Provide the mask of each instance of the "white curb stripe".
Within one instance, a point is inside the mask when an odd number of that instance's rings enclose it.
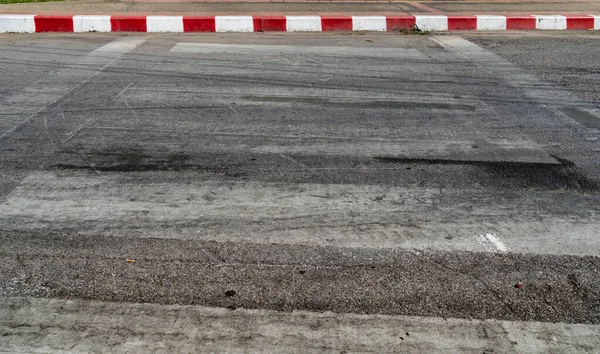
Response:
[[[387,31],[387,26],[386,17],[382,16],[353,16],[352,19],[353,31]]]
[[[566,16],[554,15],[551,16],[547,15],[535,15],[536,19],[536,29],[543,30],[567,30],[567,23]]]
[[[484,15],[480,16],[477,16],[477,30],[506,30],[506,25],[507,21],[505,16],[491,16]]]
[[[6,32],[21,33],[35,33],[36,28],[35,27],[34,15],[0,15],[0,33]]]
[[[147,32],[183,32],[183,16],[147,16],[146,21],[147,28]]]
[[[58,16],[62,20],[73,20],[73,32],[112,32],[111,16],[105,15],[72,15]],[[34,33],[37,29],[35,15],[9,14],[0,14],[0,33],[9,32]],[[255,32],[254,21],[265,19],[259,16],[255,18],[251,16],[215,16],[214,18],[217,32]],[[456,17],[439,15],[415,16],[414,20],[418,28],[425,31],[447,31],[450,23],[455,23],[459,27],[463,24],[461,16]],[[285,31],[290,32],[300,31],[311,32],[323,32],[322,21],[335,20],[332,18],[323,20],[320,16],[286,16]],[[183,16],[146,16],[147,32],[184,32]],[[384,16],[351,16],[352,24],[352,31],[388,31],[388,18]],[[512,17],[497,15],[476,15],[476,28],[472,28],[469,22],[469,28],[481,31],[502,31],[507,30],[507,24]],[[533,15],[525,17],[535,20],[535,30],[566,30],[569,17],[561,15]],[[56,27],[56,31],[62,31],[61,22],[57,22],[54,26],[51,22],[45,22],[45,30],[53,31],[52,26]],[[593,28],[600,31],[600,15],[588,15],[594,22]],[[575,16],[572,24],[573,28],[581,27],[581,17]],[[344,26],[336,26],[336,22],[332,21],[330,30],[350,30]],[[411,22],[412,18],[407,16],[406,20]],[[131,21],[126,18],[122,21]],[[277,25],[282,26],[281,21]],[[124,27],[129,28],[131,24]],[[586,26],[590,23],[586,21]]]
[[[81,15],[73,16],[73,20],[74,32],[111,32],[111,25],[110,16],[93,16]]]
[[[216,32],[254,32],[254,25],[252,16],[215,16]]]
[[[448,31],[448,16],[415,16],[416,20],[416,24],[417,28],[423,31]]]
[[[322,31],[321,16],[286,16],[286,28],[287,32],[304,31]]]

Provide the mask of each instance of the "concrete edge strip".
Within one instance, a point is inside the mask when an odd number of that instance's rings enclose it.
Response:
[[[104,15],[42,15],[22,14],[0,15],[0,33],[12,32],[21,33],[52,32],[150,32],[154,33],[165,32],[169,33],[190,32],[301,32],[312,31],[316,32],[329,31],[393,31],[418,29],[424,31],[448,31],[469,30],[473,31],[500,30],[600,30],[600,15],[576,16],[548,15],[514,16],[485,15],[467,16],[444,16],[440,15],[422,16],[128,16],[118,15],[114,16]]]
[[[208,352],[290,352],[322,347],[332,352],[341,352],[345,349],[367,347],[377,353],[392,348],[403,348],[415,352],[483,352],[493,348],[501,352],[522,353],[563,352],[583,352],[587,348],[597,347],[600,325],[553,323],[548,322],[487,320],[390,315],[340,314],[329,312],[322,313],[303,311],[284,312],[269,310],[231,309],[185,305],[165,305],[146,303],[101,302],[97,301],[7,297],[0,300],[0,326],[6,333],[0,345],[0,352],[93,352],[103,350],[110,341],[112,352],[150,352],[169,347],[171,352],[196,352],[199,347]],[[45,328],[42,333],[35,328]]]

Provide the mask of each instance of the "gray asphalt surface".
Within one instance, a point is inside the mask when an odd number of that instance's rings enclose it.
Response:
[[[468,39],[487,49],[492,51],[549,82],[560,87],[568,90],[579,98],[596,104],[600,103],[600,89],[598,83],[600,72],[600,66],[595,57],[595,48],[598,44],[598,36],[581,34],[575,36],[567,35],[532,34],[528,36],[469,36]]]
[[[7,297],[38,297],[281,310],[295,310],[600,324],[600,301],[600,186],[598,87],[598,35],[560,33],[556,36],[405,36],[393,34],[275,34],[151,36],[87,35],[0,35],[0,177],[0,295]]]
[[[51,235],[10,234],[3,236],[2,274],[3,296],[25,296],[168,304],[199,305],[230,308],[259,308],[286,311],[301,310],[367,314],[395,314],[457,318],[495,319],[598,324],[600,320],[600,293],[597,283],[600,260],[596,257],[561,256],[428,251],[355,249],[293,245],[261,245],[249,243],[222,243],[206,241],[187,241]],[[524,288],[514,287],[520,283],[525,284]]]

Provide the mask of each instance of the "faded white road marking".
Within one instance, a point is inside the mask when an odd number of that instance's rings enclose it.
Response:
[[[80,234],[132,237],[146,237],[262,243],[276,243],[347,247],[455,250],[478,252],[501,252],[484,234],[498,235],[513,253],[597,255],[600,248],[598,234],[600,214],[592,210],[573,219],[559,215],[548,215],[543,222],[538,219],[540,209],[547,205],[599,205],[597,196],[566,192],[529,192],[497,192],[475,189],[470,190],[409,187],[353,184],[329,184],[215,180],[212,173],[182,170],[175,174],[170,171],[126,172],[99,172],[91,170],[35,171],[22,181],[0,205],[0,231],[60,232],[74,229]],[[520,216],[518,222],[510,217],[518,212]],[[92,161],[83,161],[88,167]],[[157,183],[147,183],[151,178]]]
[[[173,53],[195,53],[199,54],[256,55],[290,54],[299,55],[341,56],[350,56],[411,59],[427,60],[427,57],[418,50],[410,48],[382,48],[360,47],[307,46],[275,45],[256,45],[234,44],[198,43],[178,43],[169,51]]]
[[[509,250],[507,246],[494,234],[489,233],[482,235],[478,235],[477,239],[480,244],[486,251],[493,252],[508,252]]]
[[[83,79],[78,84],[70,88],[65,85],[63,93],[58,92],[48,100],[44,102],[42,101],[39,109],[15,126],[0,135],[0,139],[11,134],[21,126],[32,119],[53,104],[88,82],[94,77],[110,66],[124,54],[132,50],[146,41],[148,37],[124,37],[113,41],[96,49],[81,59],[75,64],[85,66],[96,64],[104,65],[97,70],[90,74],[85,70],[75,72],[75,70],[67,68],[59,70],[53,77],[57,80],[62,77],[66,83],[74,77]],[[22,103],[28,105],[32,104],[26,96],[27,101]],[[19,103],[18,99],[12,103]]]
[[[145,37],[125,37],[113,41],[102,46],[98,48],[89,54],[91,56],[97,55],[100,53],[107,53],[107,52],[120,54],[124,54],[134,49],[145,42],[149,38]]]
[[[583,101],[576,97],[570,92],[566,90],[558,89],[552,84],[543,80],[503,58],[459,36],[434,36],[429,38],[448,51],[460,56],[472,62],[504,80],[510,85],[518,88],[522,90],[529,96],[539,101],[559,115],[566,117],[574,124],[581,124],[576,122],[572,118],[560,111],[564,107],[576,107],[589,113],[600,119],[600,110],[591,103]]]
[[[485,236],[487,240],[493,244],[499,251],[503,252],[507,252],[509,250],[508,249],[504,243],[502,243],[498,237],[493,234],[486,234]]]

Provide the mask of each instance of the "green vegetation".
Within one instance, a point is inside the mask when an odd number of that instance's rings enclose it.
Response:
[[[393,32],[404,34],[410,34],[423,35],[427,35],[431,33],[431,31],[424,31],[420,29],[415,25],[412,29],[398,30],[397,30]]]

